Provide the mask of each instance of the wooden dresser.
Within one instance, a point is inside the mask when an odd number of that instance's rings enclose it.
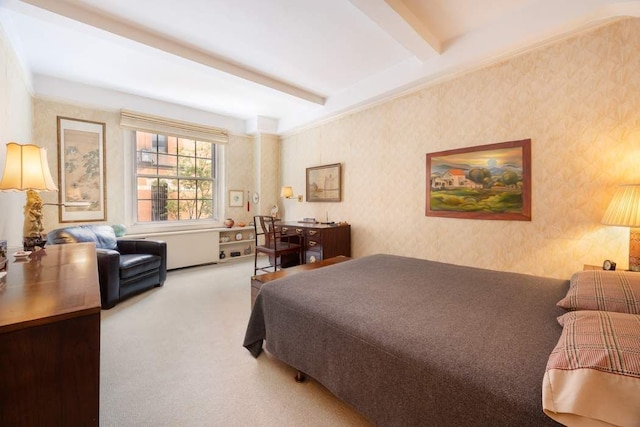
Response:
[[[9,259],[6,276],[0,280],[0,426],[98,426],[99,413],[100,341],[100,295],[95,247],[92,242],[49,246],[25,259]]]
[[[350,224],[338,225],[330,225],[315,223],[282,222],[279,225],[281,233],[288,236],[297,237],[304,247],[304,263],[311,263],[342,255],[347,257],[351,257],[351,245]]]

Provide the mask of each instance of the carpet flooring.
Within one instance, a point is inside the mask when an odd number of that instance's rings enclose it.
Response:
[[[114,309],[102,311],[101,330],[101,373],[100,426],[368,426],[366,419],[334,396],[318,383],[310,379],[301,384],[294,383],[294,370],[264,353],[256,360],[241,346],[250,311],[250,277],[253,271],[253,261],[240,260],[228,263],[170,271],[164,287],[151,290],[119,304]]]

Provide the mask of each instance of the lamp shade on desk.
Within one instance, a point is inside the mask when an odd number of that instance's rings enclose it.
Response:
[[[50,170],[47,161],[47,154],[46,149],[30,144],[21,145],[11,141],[7,146],[6,159],[4,172],[0,184],[0,190],[5,191],[25,191],[29,190],[42,191],[57,191],[58,189],[51,176]]]
[[[633,271],[640,271],[640,184],[629,184],[619,186],[602,219],[602,223],[608,225],[630,227],[629,265],[629,269]]]
[[[43,247],[45,243],[42,234],[44,230],[42,216],[43,201],[38,195],[37,191],[57,191],[58,189],[52,178],[47,161],[47,154],[46,149],[30,144],[21,145],[11,141],[6,147],[6,158],[5,167],[0,184],[0,191],[8,191],[27,192],[27,200],[24,211],[25,215],[23,230],[23,246],[25,251],[33,250],[36,246]]]

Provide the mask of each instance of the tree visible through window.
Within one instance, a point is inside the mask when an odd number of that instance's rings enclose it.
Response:
[[[137,131],[135,135],[136,144],[137,222],[198,220],[214,218],[216,196],[216,145],[209,142],[148,133]]]

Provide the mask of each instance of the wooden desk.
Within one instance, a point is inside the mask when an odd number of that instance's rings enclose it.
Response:
[[[93,243],[51,245],[26,259],[8,259],[7,276],[0,280],[0,425],[13,426],[73,425],[78,426],[98,426],[99,407],[100,343],[100,295],[95,247]]]
[[[335,257],[313,263],[305,264],[280,270],[276,272],[269,273],[252,276],[251,281],[251,307],[253,307],[256,297],[260,289],[265,283],[281,278],[301,273],[302,272],[311,270],[343,262],[351,259],[350,257],[342,256]]]
[[[281,233],[288,236],[297,237],[303,245],[303,259],[305,263],[312,263],[341,255],[347,257],[351,257],[351,249],[350,228],[350,224],[336,225],[330,225],[315,223],[283,222],[278,224]],[[283,266],[288,265],[283,262]]]

